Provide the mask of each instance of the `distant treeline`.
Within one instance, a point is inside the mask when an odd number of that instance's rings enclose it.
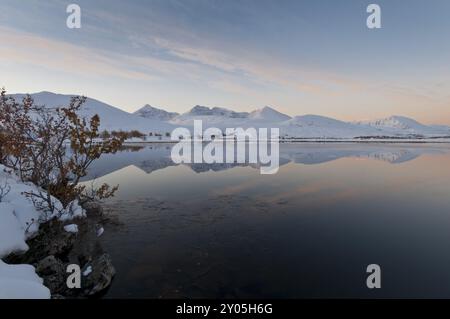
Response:
[[[140,138],[145,140],[148,137],[158,137],[162,138],[163,136],[168,137],[172,136],[170,132],[166,132],[164,135],[160,133],[149,132],[148,134],[143,133],[137,130],[127,131],[116,131],[114,130],[110,132],[106,130],[103,130],[99,135],[99,137],[104,139],[108,139],[112,137],[126,139],[136,138]]]

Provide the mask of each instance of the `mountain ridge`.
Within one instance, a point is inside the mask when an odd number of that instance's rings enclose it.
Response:
[[[85,104],[81,107],[80,114],[81,116],[86,118],[91,117],[97,114],[100,116],[100,130],[117,131],[121,130],[125,131],[138,130],[144,133],[153,132],[162,133],[170,132],[176,127],[169,123],[147,119],[140,117],[124,111],[118,108],[95,99],[88,97]],[[48,107],[61,107],[69,104],[71,98],[78,95],[58,94],[46,91],[30,94],[37,105],[44,105]],[[7,95],[15,98],[19,103],[26,94],[19,93]]]
[[[215,126],[221,129],[237,127],[247,128],[256,127],[279,128],[281,137],[308,138],[316,138],[320,139],[333,138],[386,137],[402,137],[406,138],[429,137],[450,137],[450,126],[440,125],[425,125],[411,118],[399,115],[368,121],[347,122],[328,117],[310,114],[291,117],[278,111],[274,108],[266,106],[251,112],[237,112],[227,108],[196,105],[186,113],[181,114],[154,107],[148,104],[131,114],[116,107],[92,98],[88,98],[81,111],[82,117],[88,117],[97,114],[101,117],[101,129],[112,130],[138,130],[146,134],[150,132],[167,133],[180,126],[189,128],[193,126],[194,120],[203,120],[203,128]],[[53,107],[67,105],[71,97],[77,95],[58,94],[46,91],[30,94],[36,103]],[[19,100],[26,94],[10,94]]]
[[[132,114],[145,118],[163,121],[168,121],[179,115],[179,114],[180,113],[164,111],[166,110],[160,108],[154,107],[148,104],[144,105],[144,106],[133,113]]]

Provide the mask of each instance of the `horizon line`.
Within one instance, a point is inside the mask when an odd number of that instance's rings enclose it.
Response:
[[[410,119],[415,121],[420,124],[430,126],[437,125],[441,125],[450,126],[450,124],[433,123],[429,124],[425,124],[414,117],[410,116],[396,114],[392,114],[386,115],[382,117],[361,119],[348,121],[349,120],[342,120],[338,118],[325,115],[318,113],[306,113],[294,115],[288,114],[278,111],[276,107],[267,105],[254,109],[251,111],[239,111],[223,106],[209,106],[205,105],[197,104],[188,109],[186,112],[182,113],[165,109],[160,106],[156,107],[148,103],[142,106],[137,108],[134,112],[130,112],[120,107],[90,96],[81,94],[66,93],[56,92],[45,90],[32,93],[15,92],[17,93],[10,93],[6,90],[6,95],[34,95],[43,93],[47,93],[55,95],[70,96],[83,96],[89,99],[102,103],[120,110],[128,114],[135,115],[135,113],[146,106],[150,106],[156,109],[164,111],[170,113],[177,113],[178,115],[182,115],[187,113],[195,107],[200,106],[210,108],[208,109],[219,108],[226,109],[226,110],[238,113],[251,113],[265,108],[269,108],[283,115],[289,116],[292,119],[297,117],[308,116],[318,116],[322,117],[336,120],[347,123],[351,123],[369,121],[388,119],[394,117],[402,117]]]

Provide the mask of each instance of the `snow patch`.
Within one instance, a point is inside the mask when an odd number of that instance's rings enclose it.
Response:
[[[64,230],[69,233],[78,233],[78,226],[75,224],[72,224],[64,226]]]
[[[89,276],[92,272],[93,271],[92,266],[88,266],[84,272],[83,271],[83,276],[85,277]]]
[[[102,227],[100,227],[97,231],[96,233],[97,237],[101,237],[102,236],[104,232],[104,228]]]
[[[29,265],[8,265],[1,260],[0,261],[0,299],[49,299],[51,295],[49,289],[42,285],[43,281],[35,272],[35,268]]]

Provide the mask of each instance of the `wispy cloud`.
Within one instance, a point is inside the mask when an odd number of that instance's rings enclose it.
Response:
[[[68,77],[64,87],[74,91],[84,85],[87,75],[95,80],[90,91],[101,91],[112,100],[113,96],[100,84],[108,82],[108,91],[116,91],[123,88],[123,99],[132,104],[152,103],[176,106],[176,111],[183,111],[188,107],[187,103],[200,103],[204,101],[218,105],[230,104],[241,109],[270,104],[294,116],[306,112],[333,116],[348,120],[369,116],[382,116],[399,113],[436,122],[427,112],[431,107],[435,119],[446,118],[450,123],[448,76],[443,76],[448,71],[450,46],[435,36],[438,24],[432,25],[422,37],[427,39],[427,47],[432,44],[439,47],[439,51],[413,49],[404,40],[412,31],[402,26],[390,26],[389,34],[381,32],[368,34],[353,7],[347,4],[326,6],[316,2],[287,1],[280,5],[275,1],[208,1],[188,0],[120,1],[116,0],[98,1],[79,0],[83,15],[83,28],[69,32],[65,27],[65,6],[70,2],[65,0],[19,2],[14,0],[3,0],[0,16],[0,71],[5,78],[34,76],[50,79],[47,83],[59,83],[62,72]],[[389,4],[391,14],[402,12],[395,4]],[[21,88],[28,90],[26,81],[22,81]],[[411,5],[416,13],[423,7]],[[435,10],[437,15],[446,10]],[[35,66],[33,70],[24,66]]]
[[[156,79],[152,75],[142,72],[132,70],[120,56],[67,43],[38,36],[28,33],[18,31],[0,26],[0,55],[9,63],[14,63],[31,65],[35,65],[63,72],[86,75],[87,74],[118,77],[132,79],[149,80]]]

